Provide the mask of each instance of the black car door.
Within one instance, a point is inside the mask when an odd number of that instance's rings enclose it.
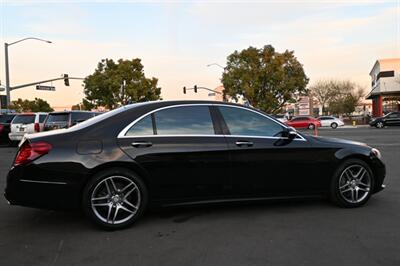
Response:
[[[231,168],[232,185],[235,193],[243,197],[283,196],[290,195],[307,194],[313,191],[320,190],[323,185],[324,181],[316,171],[314,167],[316,156],[307,140],[300,135],[292,140],[286,137],[282,137],[288,128],[263,114],[251,109],[229,106],[218,106],[220,113],[222,122],[227,131],[226,139],[229,145],[232,165]]]
[[[184,106],[173,106],[156,111],[142,118],[128,130],[125,136],[119,138],[120,147],[138,164],[145,169],[151,179],[154,199],[171,200],[184,198],[191,200],[214,198],[230,194],[228,167],[229,163],[228,152],[228,146],[222,134],[215,127],[216,122],[212,118],[209,106],[205,105],[186,105]]]

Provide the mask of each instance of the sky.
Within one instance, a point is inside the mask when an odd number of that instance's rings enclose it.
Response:
[[[11,86],[58,77],[65,73],[75,77],[84,77],[93,73],[99,61],[105,58],[142,59],[146,77],[158,77],[163,99],[211,99],[206,92],[182,94],[182,87],[195,85],[213,88],[219,86],[223,69],[215,66],[206,67],[210,63],[226,64],[226,57],[233,52],[253,46],[260,48],[270,43],[279,52],[291,49],[302,64],[311,84],[321,79],[349,79],[363,86],[368,93],[370,89],[369,72],[377,59],[384,58],[400,57],[400,0],[384,1],[319,1],[315,0],[307,1],[149,1],[50,1],[0,0],[0,41],[9,43],[27,37],[35,37],[51,40],[51,44],[30,40],[9,47],[9,54]],[[56,107],[66,107],[80,102],[84,95],[81,81],[71,81],[71,86],[67,87],[61,81],[51,84],[57,87],[55,92],[37,91],[32,87],[16,90],[11,93],[12,99],[22,98],[26,99],[43,98]],[[4,50],[0,48],[0,84],[5,84]]]

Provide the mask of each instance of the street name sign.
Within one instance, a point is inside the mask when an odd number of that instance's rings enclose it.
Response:
[[[36,88],[36,90],[42,90],[51,91],[55,91],[55,87],[53,86],[37,85]]]

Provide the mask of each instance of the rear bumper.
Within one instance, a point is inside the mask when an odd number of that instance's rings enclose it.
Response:
[[[4,195],[9,204],[30,207],[48,209],[75,209],[80,207],[80,201],[79,190],[75,184],[69,184],[65,182],[35,179],[27,177],[23,177],[22,173],[23,173],[22,169],[18,169],[12,168],[7,177],[7,182]]]
[[[13,141],[19,141],[23,138],[26,133],[24,132],[20,132],[22,133],[9,133],[9,135],[8,135],[10,140]]]

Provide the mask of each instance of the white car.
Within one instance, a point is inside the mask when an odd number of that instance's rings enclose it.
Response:
[[[16,115],[12,121],[11,120],[9,137],[11,141],[20,141],[26,133],[27,134],[43,131],[44,122],[48,114],[43,112],[39,112],[37,113],[25,113]]]
[[[331,116],[322,116],[317,119],[321,122],[321,127],[330,127],[334,129],[338,128],[336,127],[344,126],[344,122],[338,118]]]
[[[272,116],[279,121],[283,123],[286,123],[288,120],[286,116],[281,114],[273,114]]]

